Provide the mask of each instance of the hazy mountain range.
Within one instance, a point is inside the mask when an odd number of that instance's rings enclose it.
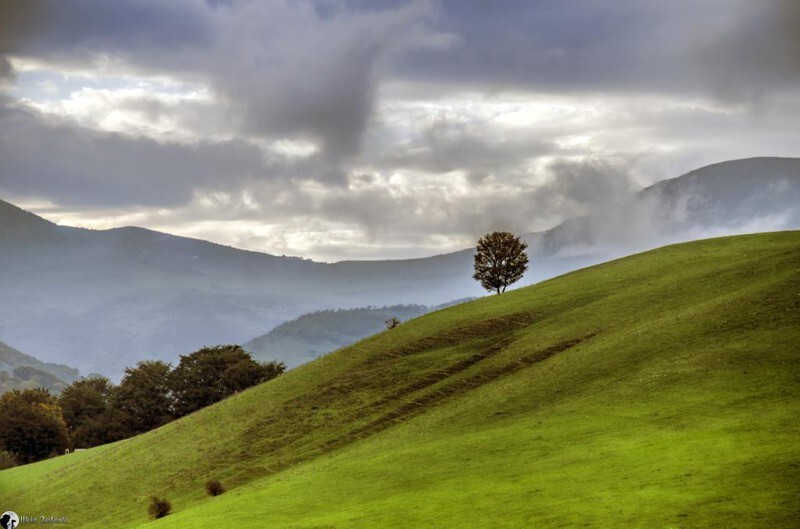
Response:
[[[436,305],[455,299],[483,294],[471,277],[471,250],[420,259],[389,261],[348,261],[330,264],[241,250],[202,241],[131,227],[99,231],[59,226],[0,200],[0,339],[45,361],[67,363],[86,373],[94,371],[118,377],[124,368],[146,358],[173,360],[202,346],[223,343],[243,343],[305,313],[329,309],[406,304]],[[587,217],[571,220],[545,232],[525,235],[531,246],[532,267],[523,284],[539,281],[589,264],[668,243],[725,234],[800,228],[800,159],[756,158],[712,165],[654,185],[624,199],[604,206]]]
[[[78,379],[80,375],[78,370],[62,364],[44,363],[33,357],[23,353],[0,341],[0,371],[12,374],[17,368],[24,367],[31,367],[43,372],[51,374],[66,382],[71,382]]]
[[[244,349],[252,353],[256,359],[265,360],[275,359],[283,362],[290,368],[309,361],[321,355],[335,350],[386,329],[386,321],[394,317],[402,322],[419,316],[432,309],[419,305],[397,305],[388,307],[317,311],[279,325],[266,334],[243,344]]]
[[[290,368],[309,361],[317,357],[353,343],[386,329],[388,320],[396,317],[401,324],[426,313],[471,300],[468,298],[433,307],[420,305],[398,305],[382,307],[365,307],[353,309],[324,310],[306,314],[277,326],[269,332],[243,344],[243,348],[252,354],[256,359],[264,361],[275,360],[282,361]]]
[[[60,364],[44,363],[11,347],[4,343],[0,342],[0,394],[6,391],[14,389],[22,389],[36,387],[44,387],[58,392],[69,383],[79,378],[79,370]]]

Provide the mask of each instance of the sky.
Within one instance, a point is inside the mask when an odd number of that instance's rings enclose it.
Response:
[[[498,229],[521,233],[547,229],[566,219],[591,212],[655,182],[714,162],[756,156],[800,156],[800,2],[793,0],[507,0],[0,0],[0,197],[60,224],[100,229],[134,225],[263,252],[327,261],[421,257],[472,247],[481,234]]]

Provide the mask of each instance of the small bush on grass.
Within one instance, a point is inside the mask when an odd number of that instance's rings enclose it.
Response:
[[[0,470],[14,467],[17,464],[14,455],[7,451],[0,450]]]
[[[217,496],[225,492],[223,485],[217,480],[209,480],[205,485],[207,493],[211,496]]]
[[[163,498],[160,498],[156,496],[152,496],[150,504],[148,508],[149,513],[152,518],[157,519],[162,518],[170,514],[171,510],[171,505],[169,501]]]
[[[393,329],[400,325],[400,321],[397,317],[393,317],[385,321],[385,326],[386,324],[387,329]]]

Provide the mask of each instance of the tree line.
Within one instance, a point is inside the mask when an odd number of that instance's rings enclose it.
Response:
[[[93,447],[134,436],[148,431],[221,400],[237,392],[276,377],[286,371],[283,362],[258,363],[238,345],[224,345],[204,348],[181,358],[176,367],[161,361],[144,361],[126,369],[118,386],[101,376],[85,378],[72,383],[57,396],[44,389],[13,390],[0,396],[0,468],[33,462],[63,453],[68,449]]]

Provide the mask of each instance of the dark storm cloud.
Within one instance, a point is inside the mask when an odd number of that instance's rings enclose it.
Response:
[[[29,37],[36,33],[36,29],[41,26],[46,16],[45,11],[39,8],[38,4],[32,1],[0,0],[0,82],[12,75],[12,69],[7,57],[9,54],[16,53],[30,41]]]
[[[383,63],[414,30],[414,24],[428,13],[428,8],[421,2],[384,10],[348,11],[340,6],[335,15],[319,18],[315,11],[297,3],[287,7],[266,7],[261,3],[246,4],[221,25],[223,33],[235,38],[224,38],[211,65],[215,85],[233,105],[241,106],[251,133],[270,135],[275,134],[304,137],[319,144],[332,167],[358,152],[363,132],[374,107],[375,91]]]
[[[697,53],[699,65],[705,67],[712,77],[714,87],[722,97],[734,99],[754,99],[775,88],[795,88],[800,80],[800,2],[793,0],[773,0],[762,2],[750,2],[742,9],[741,15],[714,40],[700,47]]]
[[[439,32],[454,35],[460,45],[433,50],[426,47],[407,54],[396,73],[418,79],[477,84],[484,87],[582,91],[692,91],[707,87],[745,95],[796,80],[800,70],[800,4],[794,0],[673,0],[598,2],[591,0],[441,0],[435,10],[410,1],[317,0],[313,2],[231,2],[123,0],[19,1],[3,0],[3,35],[0,46],[67,64],[91,64],[101,53],[136,68],[209,78],[217,87],[249,106],[254,128],[316,134],[339,150],[354,151],[364,120],[352,117],[370,113],[376,62],[407,33],[413,23],[425,21]],[[286,102],[292,92],[297,92],[297,106]],[[285,116],[275,110],[289,104]],[[341,135],[330,133],[337,126]]]
[[[413,2],[413,0],[310,0],[317,15],[323,19],[330,19],[349,11],[370,12],[382,12],[394,10],[407,6]]]
[[[36,6],[35,17],[28,16],[26,37],[13,52],[54,62],[62,66],[89,67],[102,55],[130,65],[150,69],[160,69],[173,72],[190,71],[198,67],[197,59],[212,42],[212,26],[211,9],[205,4],[194,0],[178,2],[155,2],[147,0],[123,0],[111,2],[100,0],[71,0],[67,2],[59,0],[3,0],[6,4]]]
[[[211,4],[195,0],[180,2],[78,0],[70,2],[50,0],[41,3],[49,23],[20,52],[64,66],[92,69],[106,60],[133,71],[156,73],[205,82],[215,89],[232,111],[239,113],[247,129],[241,132],[271,138],[301,136],[319,144],[332,167],[357,152],[363,130],[372,111],[377,74],[376,68],[429,9],[423,4],[384,4],[381,9],[348,8],[347,4],[330,3],[335,9],[327,11],[304,2],[267,2],[245,1]],[[341,174],[334,170],[321,175]]]
[[[234,133],[272,141],[287,137],[315,142],[319,154],[303,161],[285,160],[266,165],[258,163],[258,149],[241,142],[205,142],[195,145],[168,144],[99,132],[68,124],[53,126],[35,113],[6,110],[2,118],[8,125],[0,148],[7,157],[0,183],[4,188],[63,201],[92,203],[173,205],[190,197],[196,189],[229,186],[254,178],[314,179],[339,186],[347,182],[344,163],[358,152],[363,131],[373,110],[378,70],[406,34],[414,35],[414,24],[430,12],[425,2],[390,2],[378,4],[238,1],[209,3],[198,0],[178,2],[79,0],[69,2],[41,0],[35,12],[17,7],[30,2],[13,2],[3,25],[15,30],[4,37],[2,52],[45,61],[54,67],[91,71],[154,74],[203,83],[215,90],[218,105],[235,117],[226,119],[226,127],[239,122],[244,127]],[[160,117],[179,110],[143,96],[142,102],[125,101],[128,110]],[[181,106],[183,123],[204,123],[202,130],[210,130],[206,120],[186,113],[201,106]],[[150,192],[142,182],[157,178],[163,192]],[[48,158],[37,157],[38,146],[48,145]]]
[[[565,86],[577,81],[603,84],[631,66],[633,52],[621,44],[635,37],[636,9],[617,10],[612,4],[586,1],[549,2],[541,1],[524,1],[446,0],[442,3],[441,30],[455,33],[460,39],[460,46],[435,52],[423,51],[409,55],[404,62],[404,72],[416,77],[493,86],[497,88]],[[613,62],[606,60],[613,55],[617,60]]]
[[[67,123],[50,123],[37,114],[22,110],[5,108],[0,110],[0,158],[4,161],[0,176],[0,191],[22,196],[27,195],[51,199],[62,205],[99,206],[107,207],[136,205],[159,207],[173,207],[189,202],[194,191],[208,191],[235,190],[248,183],[262,181],[268,174],[271,179],[289,178],[294,170],[302,172],[301,168],[265,161],[260,150],[242,141],[202,142],[191,145],[158,142],[151,139],[98,132]]]
[[[756,2],[741,0],[677,0],[666,2],[655,0],[600,2],[589,0],[569,0],[558,2],[539,0],[443,0],[439,30],[458,35],[460,46],[438,50],[423,50],[407,55],[398,71],[407,78],[504,90],[535,90],[569,92],[617,92],[704,93],[711,89],[718,94],[725,86],[729,95],[741,97],[756,91],[775,89],[797,80],[800,63],[800,4],[795,0],[767,0]]]

